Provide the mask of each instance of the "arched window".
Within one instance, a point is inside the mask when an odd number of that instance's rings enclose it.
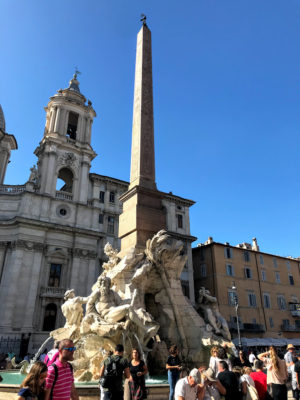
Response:
[[[51,331],[55,329],[55,325],[57,312],[57,308],[56,304],[52,303],[51,303],[46,306],[45,311],[43,326],[43,331]]]
[[[59,172],[57,180],[56,190],[58,191],[62,191],[70,193],[72,193],[73,185],[73,174],[71,170],[67,168],[62,168]]]
[[[69,113],[67,131],[66,136],[70,137],[71,139],[76,140],[77,127],[78,123],[78,119],[79,115],[75,113],[71,112]]]

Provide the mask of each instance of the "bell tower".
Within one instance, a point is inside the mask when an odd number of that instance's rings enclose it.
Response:
[[[46,108],[46,122],[43,139],[35,151],[35,155],[38,157],[37,184],[36,190],[41,193],[83,203],[87,203],[87,198],[90,164],[96,155],[91,146],[91,131],[93,120],[96,114],[90,101],[86,102],[86,98],[80,91],[76,72],[69,83],[69,87],[65,89],[60,89],[50,100]]]

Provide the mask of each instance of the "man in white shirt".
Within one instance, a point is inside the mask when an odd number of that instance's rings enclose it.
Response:
[[[199,370],[195,368],[193,369],[192,369],[188,377],[183,378],[178,380],[175,387],[175,400],[195,400],[196,396],[199,400],[201,394],[203,390],[203,386],[200,386],[201,380],[201,376]]]
[[[287,349],[287,351],[284,356],[284,360],[285,360],[289,375],[291,372],[290,368],[293,364],[292,360],[295,355],[295,346],[294,348],[293,344],[288,344]]]
[[[252,350],[250,350],[249,359],[249,363],[250,361],[251,366],[253,366],[255,359],[256,361],[256,356],[254,354]]]

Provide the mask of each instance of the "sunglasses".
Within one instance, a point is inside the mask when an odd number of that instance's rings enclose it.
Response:
[[[72,352],[76,350],[76,347],[66,347],[62,349],[65,350]]]

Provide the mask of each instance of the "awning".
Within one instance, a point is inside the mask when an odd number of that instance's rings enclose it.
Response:
[[[276,346],[285,346],[290,343],[296,346],[300,346],[300,339],[298,338],[248,338],[242,337],[241,340],[242,346],[252,347],[253,346],[265,346],[267,347],[271,345]],[[239,342],[238,338],[235,338],[231,341],[236,345],[234,346],[238,346]]]

